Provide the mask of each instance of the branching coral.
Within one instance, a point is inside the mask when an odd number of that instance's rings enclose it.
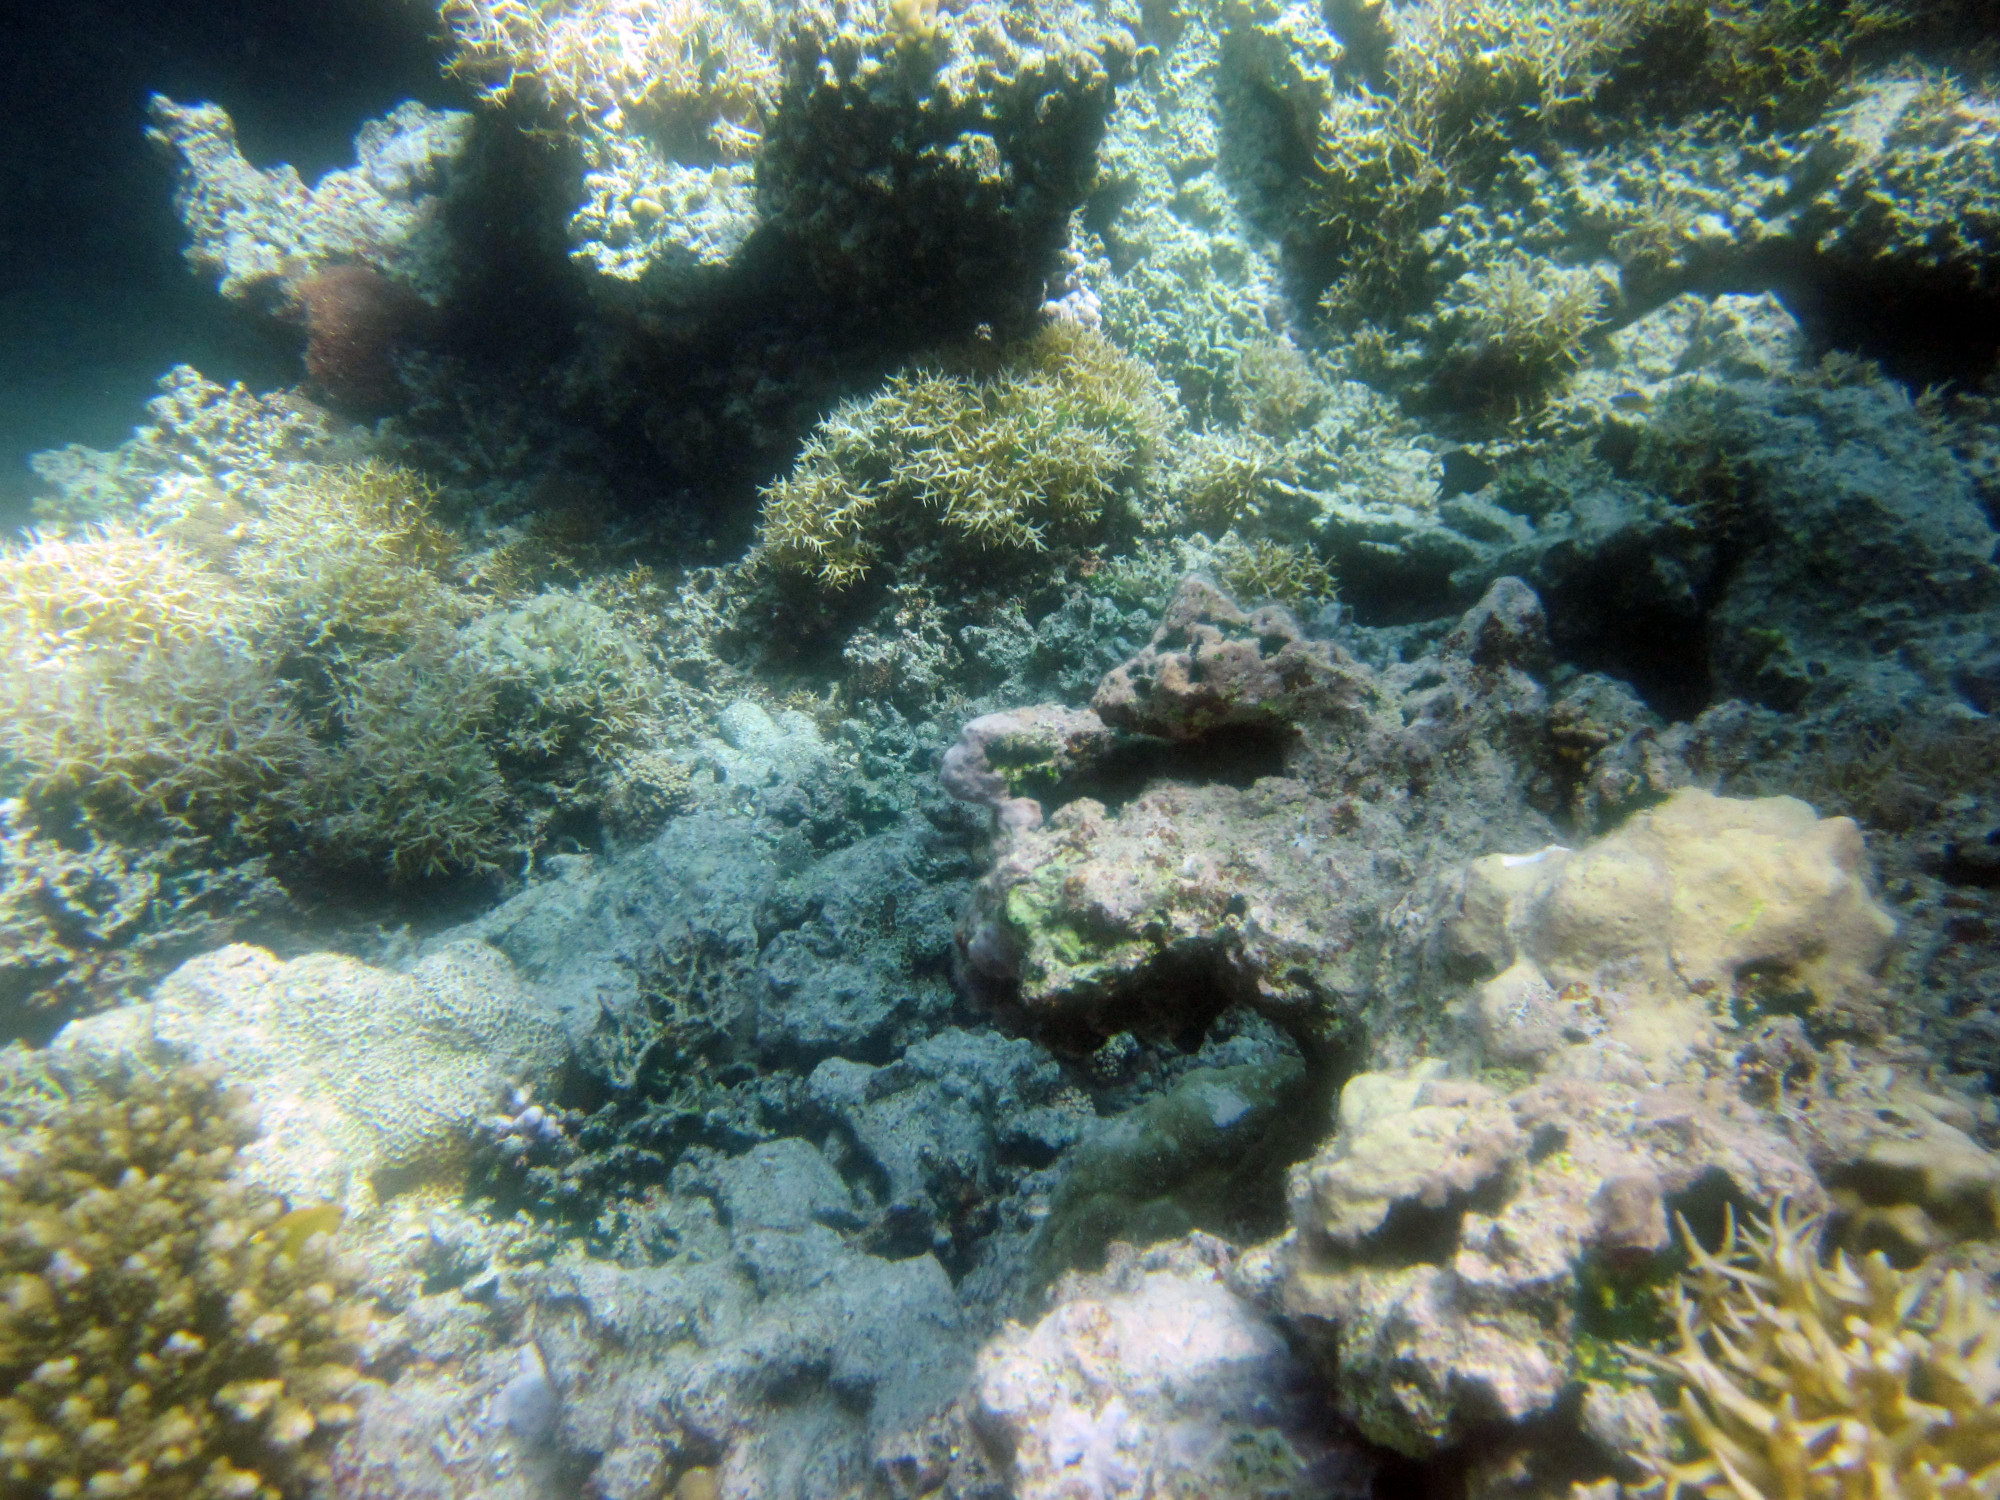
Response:
[[[1681,1382],[1680,1421],[1697,1456],[1682,1462],[1652,1459],[1657,1491],[1670,1500],[1684,1492],[1742,1500],[1760,1496],[1796,1500],[1987,1500],[2000,1491],[2000,1305],[1959,1270],[1899,1270],[1877,1251],[1857,1261],[1840,1252],[1821,1258],[1821,1222],[1780,1206],[1763,1229],[1744,1233],[1730,1220],[1721,1247],[1708,1253],[1682,1224],[1692,1265],[1684,1277],[1676,1314],[1679,1348],[1645,1359]]]
[[[188,826],[225,823],[294,771],[307,748],[302,724],[282,698],[271,669],[248,645],[268,618],[263,606],[172,542],[115,523],[72,539],[41,536],[22,551],[0,554],[0,751],[15,762],[21,789],[33,800],[75,792],[124,811],[165,816]]]
[[[53,1110],[0,1167],[0,1459],[0,1492],[10,1497],[144,1497],[157,1500],[277,1500],[321,1473],[324,1436],[352,1419],[353,1342],[366,1315],[345,1301],[345,1281],[320,1218],[285,1214],[283,1203],[234,1174],[235,1150],[253,1135],[237,1102],[206,1072],[179,1070],[158,1074],[141,1071],[85,1088]]]
[[[1517,252],[1467,275],[1448,292],[1435,316],[1413,320],[1429,334],[1440,366],[1435,379],[1437,386],[1474,400],[1525,396],[1574,367],[1581,358],[1585,336],[1599,323],[1607,289],[1592,269],[1537,262]]]
[[[838,408],[809,440],[793,472],[766,491],[759,546],[761,560],[786,572],[809,573],[830,589],[852,586],[881,566],[885,557],[940,549],[1000,556],[1045,550],[1054,540],[1083,540],[1108,522],[1116,495],[1143,480],[1170,424],[1173,399],[1157,378],[1090,329],[1059,322],[1048,326],[989,373],[939,368],[899,374],[878,395]]]
[[[339,740],[318,759],[311,777],[286,790],[281,799],[321,853],[339,863],[384,865],[399,879],[497,870],[501,857],[528,835],[513,826],[514,802],[495,758],[497,685],[450,631],[434,626],[403,652],[369,659],[347,676],[338,709]]]
[[[435,493],[411,472],[372,462],[316,471],[265,493],[257,519],[243,528],[243,539],[229,566],[244,592],[273,602],[288,637],[308,648],[362,637],[404,639],[432,622],[463,620],[473,603],[453,589],[442,574],[457,549],[454,539],[432,520]]]
[[[601,121],[615,130],[627,114],[647,116],[668,136],[702,135],[721,160],[746,160],[754,151],[779,84],[774,15],[758,3],[705,3],[701,0],[571,0],[555,4],[524,3],[520,0],[445,0],[440,11],[457,48],[451,67],[497,98],[530,86],[568,117]]]
[[[433,491],[408,471],[367,463],[341,467],[302,465],[239,499],[209,491],[160,497],[141,514],[151,530],[122,522],[0,553],[0,757],[31,821],[57,830],[94,817],[130,848],[189,835],[216,841],[219,866],[259,851],[306,849],[338,864],[377,863],[406,878],[493,870],[555,811],[602,799],[633,774],[632,749],[654,738],[668,689],[631,608],[610,609],[558,589],[500,609],[457,578],[457,541],[433,518]]]
[[[1881,0],[1723,0],[1613,0],[1587,5],[1565,0],[1445,0],[1410,9],[1386,54],[1381,89],[1355,87],[1331,100],[1320,121],[1318,197],[1327,249],[1345,264],[1326,301],[1333,314],[1350,323],[1394,315],[1420,283],[1429,256],[1424,234],[1536,127],[1582,122],[1586,108],[1616,94],[1619,110],[1591,112],[1587,129],[1602,134],[1639,106],[1774,122],[1826,101],[1865,42],[1907,22],[1910,10]]]
[[[1214,564],[1219,578],[1236,597],[1254,604],[1275,601],[1295,607],[1308,600],[1332,600],[1336,591],[1334,579],[1324,563],[1306,547],[1259,538],[1246,541],[1231,532],[1220,539],[1213,550]]]

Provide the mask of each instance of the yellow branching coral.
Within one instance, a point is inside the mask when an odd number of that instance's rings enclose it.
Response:
[[[285,1215],[283,1202],[234,1173],[236,1149],[253,1134],[233,1097],[208,1073],[185,1069],[103,1081],[54,1108],[0,1166],[0,1493],[10,1497],[143,1497],[147,1500],[278,1500],[321,1473],[324,1436],[353,1419],[354,1345],[366,1315],[346,1301],[346,1282],[325,1232],[328,1216]]]
[[[1878,1251],[1856,1260],[1839,1251],[1823,1260],[1819,1245],[1823,1222],[1780,1205],[1764,1229],[1744,1233],[1730,1220],[1718,1251],[1704,1251],[1682,1224],[1692,1263],[1683,1280],[1675,1316],[1679,1347],[1670,1354],[1640,1356],[1681,1383],[1679,1417],[1695,1456],[1682,1463],[1653,1459],[1654,1491],[1671,1500],[1683,1493],[1742,1500],[1990,1500],[2000,1493],[2000,1306],[1958,1270],[1898,1270]]]
[[[1171,419],[1171,397],[1156,376],[1089,329],[1059,323],[1044,329],[989,374],[941,368],[898,374],[878,395],[837,408],[808,441],[793,472],[766,490],[758,547],[761,560],[784,571],[813,574],[828,588],[850,587],[891,555],[941,547],[991,554],[1038,552],[1060,537],[1079,538],[1104,521],[1113,498],[1154,460]]]
[[[124,650],[187,646],[222,636],[241,633],[260,613],[248,599],[224,585],[192,553],[167,538],[140,533],[122,522],[86,529],[74,537],[40,535],[22,550],[0,555],[0,658],[28,668],[80,649],[102,647]]]
[[[453,537],[433,521],[434,491],[409,470],[370,462],[343,467],[318,469],[266,493],[259,514],[242,528],[243,538],[229,565],[244,592],[280,606],[285,628],[301,646],[310,647],[348,635],[403,638],[436,621],[465,619],[472,607],[442,576],[457,549]]]
[[[0,553],[0,753],[11,759],[30,800],[77,791],[118,810],[163,816],[187,824],[215,824],[238,815],[262,793],[292,773],[307,750],[304,729],[279,692],[270,665],[249,648],[248,639],[268,619],[269,609],[170,540],[114,524],[71,538],[41,537],[19,552]]]

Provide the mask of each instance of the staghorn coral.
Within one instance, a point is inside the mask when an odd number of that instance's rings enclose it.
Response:
[[[1343,265],[1323,304],[1343,324],[1393,317],[1422,292],[1436,255],[1435,226],[1499,168],[1512,149],[1549,127],[1576,126],[1586,135],[1618,132],[1622,120],[1714,112],[1717,119],[1754,120],[1766,126],[1796,122],[1827,101],[1846,80],[1853,60],[1869,43],[1910,23],[1918,9],[1881,0],[1722,0],[1613,0],[1585,6],[1564,0],[1447,0],[1401,13],[1381,71],[1380,88],[1357,86],[1336,93],[1319,115],[1316,195],[1324,245]],[[1651,261],[1672,260],[1680,243],[1675,206],[1667,203],[1627,239],[1627,248]]]
[[[498,606],[462,582],[458,541],[433,518],[435,491],[411,472],[372,462],[345,466],[296,464],[237,497],[208,485],[155,496],[138,523],[118,522],[0,552],[0,756],[40,835],[60,838],[81,817],[132,851],[191,835],[216,845],[200,863],[227,864],[259,851],[386,868],[399,879],[491,872],[530,848],[554,815],[618,799],[623,822],[671,804],[683,785],[657,755],[673,690],[647,644],[650,593],[627,580],[600,587],[605,602],[556,588]]]
[[[0,554],[0,752],[12,761],[18,787],[33,802],[70,794],[123,813],[162,816],[185,827],[217,826],[248,812],[259,796],[294,774],[308,747],[303,724],[283,698],[271,666],[251,646],[268,617],[262,605],[171,541],[115,522],[72,538],[39,536],[21,551]]]
[[[53,493],[36,497],[36,518],[59,527],[130,518],[152,506],[177,511],[241,499],[313,465],[336,463],[355,442],[325,412],[289,391],[256,396],[239,383],[228,388],[207,380],[189,365],[178,365],[159,379],[160,394],[146,403],[150,420],[117,448],[105,453],[76,444],[31,456],[30,465]]]
[[[783,572],[810,574],[829,590],[851,587],[884,567],[888,557],[923,559],[940,552],[1002,558],[1046,550],[1055,541],[1083,541],[1107,527],[1120,493],[1144,482],[1171,421],[1174,400],[1157,378],[1087,327],[1056,322],[1012,350],[991,370],[937,368],[898,374],[878,395],[837,408],[808,441],[793,472],[766,490],[758,548],[760,561]]]
[[[754,152],[779,82],[774,46],[775,15],[771,7],[755,3],[703,4],[693,0],[566,0],[562,3],[533,5],[511,0],[445,0],[439,10],[456,48],[450,67],[494,99],[534,91],[565,119],[601,122],[615,131],[630,115],[684,146],[702,138],[716,160],[747,160]]]
[[[474,612],[474,602],[452,586],[444,572],[457,553],[456,540],[432,519],[437,492],[411,471],[370,461],[350,466],[316,469],[263,493],[256,518],[245,525],[228,566],[246,595],[270,601],[286,639],[309,650],[364,638],[405,640],[436,622],[458,623]]]
[[[1608,297],[1606,286],[1592,269],[1540,263],[1517,251],[1478,271],[1467,273],[1446,295],[1434,320],[1417,319],[1418,326],[1432,322],[1429,332],[1441,360],[1436,383],[1471,397],[1526,394],[1567,372],[1581,361],[1584,337],[1598,324]]]
[[[1681,1221],[1691,1266],[1681,1280],[1675,1316],[1678,1347],[1664,1355],[1635,1350],[1643,1361],[1680,1382],[1679,1421],[1697,1456],[1679,1462],[1656,1454],[1644,1458],[1656,1481],[1649,1489],[1671,1500],[1684,1492],[1713,1497],[1876,1500],[1915,1495],[1935,1500],[1983,1500],[2000,1489],[2000,1305],[1961,1269],[1899,1270],[1877,1251],[1857,1260],[1840,1251],[1823,1260],[1819,1244],[1824,1222],[1780,1204],[1762,1229],[1740,1232],[1732,1216],[1716,1251],[1704,1250]]]
[[[210,1071],[127,1069],[67,1090],[65,1102],[28,1111],[41,1125],[0,1163],[0,1430],[0,1495],[188,1500],[277,1500],[325,1472],[319,1451],[330,1431],[352,1420],[353,1348],[366,1314],[344,1300],[346,1280],[319,1219],[285,1214],[283,1202],[237,1175],[236,1151],[254,1135],[238,1102]]]
[[[1259,603],[1275,601],[1295,608],[1310,600],[1331,600],[1337,591],[1334,579],[1324,563],[1306,547],[1259,538],[1244,540],[1231,531],[1218,541],[1212,554],[1217,577],[1235,597]]]
[[[433,626],[402,652],[366,659],[344,679],[336,713],[337,737],[314,765],[314,774],[285,790],[282,801],[321,857],[338,863],[380,866],[402,879],[497,871],[502,858],[532,836],[515,825],[517,808],[493,751],[499,686],[449,630]]]

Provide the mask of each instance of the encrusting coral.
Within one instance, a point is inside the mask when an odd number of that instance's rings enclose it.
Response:
[[[830,590],[853,586],[883,566],[886,558],[939,550],[1002,556],[1044,551],[1056,540],[1083,541],[1107,524],[1120,491],[1140,481],[1170,426],[1173,397],[1156,377],[1091,329],[1055,322],[1009,353],[996,370],[922,369],[895,375],[880,394],[836,409],[806,443],[794,471],[767,489],[758,542],[760,559],[781,571],[811,574]]]
[[[287,1213],[280,1199],[243,1181],[233,1169],[238,1148],[254,1134],[238,1102],[211,1073],[187,1067],[157,1072],[138,1068],[76,1088],[0,1161],[0,1456],[0,1495],[184,1500],[271,1500],[297,1492],[321,1470],[325,1436],[353,1419],[354,1349],[366,1313],[345,1300],[345,1278],[326,1232],[338,1215],[313,1208]]]
[[[1879,1250],[1857,1260],[1840,1251],[1823,1260],[1819,1245],[1823,1223],[1780,1204],[1762,1229],[1744,1232],[1731,1219],[1715,1252],[1702,1249],[1682,1221],[1692,1265],[1683,1278],[1675,1316],[1678,1349],[1641,1358],[1681,1382],[1679,1418],[1696,1455],[1684,1461],[1649,1460],[1658,1494],[1798,1500],[1987,1500],[2000,1491],[2000,1305],[1961,1270],[1897,1269]]]

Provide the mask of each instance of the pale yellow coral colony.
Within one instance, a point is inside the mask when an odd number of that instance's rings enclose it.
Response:
[[[1695,1453],[1684,1462],[1651,1461],[1662,1500],[1685,1494],[1752,1500],[1991,1500],[2000,1493],[2000,1305],[1961,1269],[1898,1269],[1881,1253],[1820,1255],[1822,1222],[1780,1205],[1764,1227],[1744,1232],[1731,1220],[1721,1245],[1711,1254],[1682,1225],[1692,1262],[1676,1298],[1676,1349],[1640,1357],[1680,1383],[1679,1418]]]

